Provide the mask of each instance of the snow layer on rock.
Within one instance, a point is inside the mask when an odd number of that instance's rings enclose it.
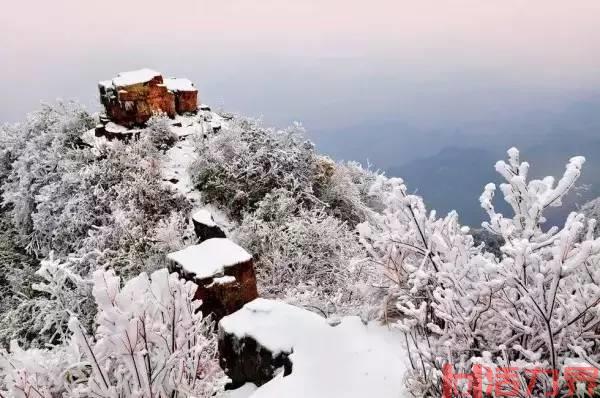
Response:
[[[196,245],[190,246],[182,250],[168,254],[167,258],[179,264],[185,271],[195,275],[197,279],[202,279],[222,275],[225,268],[251,260],[252,256],[245,250],[227,238],[213,238]]]
[[[251,398],[310,398],[355,397],[400,398],[409,396],[403,385],[403,375],[407,367],[407,355],[399,332],[375,323],[365,324],[357,317],[344,317],[338,326],[329,326],[326,320],[311,312],[284,303],[259,298],[247,304],[239,311],[222,319],[219,324],[223,330],[239,338],[251,337],[274,353],[292,352],[289,357],[293,365],[292,373],[284,378],[282,373],[252,393]]]
[[[169,90],[174,91],[196,91],[196,89],[191,81],[187,79],[183,78],[164,78],[164,83]]]
[[[251,396],[255,392],[257,388],[253,383],[247,383],[240,387],[234,390],[226,391],[218,397],[223,398],[247,398]]]
[[[212,283],[211,283],[206,287],[211,287],[215,285],[223,285],[232,283],[236,282],[236,278],[233,276],[225,275],[225,276],[214,278]]]
[[[212,215],[207,209],[203,208],[193,213],[192,218],[197,222],[204,225],[211,227],[213,227],[217,225],[214,221]]]
[[[113,84],[116,86],[125,86],[147,82],[160,75],[160,73],[153,70],[146,68],[142,69],[119,73],[116,78],[113,79]]]
[[[227,214],[214,205],[209,203],[203,206],[204,209],[211,213],[213,219],[218,226],[226,233],[234,228],[234,223],[228,218]]]
[[[105,129],[107,132],[114,133],[126,133],[131,132],[127,127],[117,124],[113,122],[109,122],[105,125]]]
[[[104,87],[105,89],[114,87],[113,86],[113,82],[114,81],[110,80],[99,81],[99,86]]]

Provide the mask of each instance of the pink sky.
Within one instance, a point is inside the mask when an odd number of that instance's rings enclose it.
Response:
[[[212,82],[219,80],[223,58],[238,63],[240,70],[265,55],[277,61],[279,57],[296,58],[313,66],[324,58],[348,59],[357,71],[347,78],[355,79],[363,69],[380,78],[397,78],[401,73],[412,82],[440,82],[441,91],[457,70],[466,75],[471,70],[516,85],[524,82],[541,90],[571,90],[600,85],[600,0],[415,0],[411,1],[365,0],[309,0],[295,1],[255,0],[186,1],[120,0],[87,1],[79,0],[20,0],[5,2],[0,13],[0,69],[4,92],[18,91],[25,81],[38,87],[41,99],[50,95],[67,97],[83,95],[76,87],[86,81],[106,78],[123,69],[145,66],[166,68],[173,72],[210,77]],[[24,98],[16,98],[14,113],[33,108],[33,92],[23,92]],[[333,75],[345,67],[341,60],[326,73]],[[0,119],[12,116],[0,113]],[[208,94],[214,89],[207,83]]]

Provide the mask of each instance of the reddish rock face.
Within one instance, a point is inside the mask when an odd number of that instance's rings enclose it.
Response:
[[[196,113],[198,106],[198,93],[197,89],[192,91],[179,91],[175,92],[175,106],[177,114],[192,113]]]
[[[258,297],[255,274],[252,260],[225,268],[225,277],[210,278],[194,281],[199,285],[194,298],[202,300],[201,311],[205,314],[213,313],[213,319],[217,322],[225,316],[233,313],[240,309],[247,303]]]
[[[253,263],[252,256],[242,248],[226,238],[213,238],[168,255],[171,270],[178,273],[182,278],[194,282],[198,287],[194,297],[202,301],[200,309],[205,315],[212,314],[213,318],[217,322],[225,316],[233,313],[240,309],[247,303],[258,297],[256,278]]]
[[[197,96],[198,92],[188,80],[180,79],[190,83],[186,87],[175,89],[169,88],[159,73],[146,69],[137,71],[126,72],[111,80],[99,83],[100,99],[105,109],[108,119],[113,122],[126,127],[143,126],[155,113],[164,113],[172,118],[178,113],[194,113],[197,109]],[[178,79],[166,79],[172,81]]]

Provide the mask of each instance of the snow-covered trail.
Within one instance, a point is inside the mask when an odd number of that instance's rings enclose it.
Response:
[[[219,114],[209,111],[199,111],[198,115],[190,116],[178,116],[177,115],[170,129],[180,138],[178,142],[166,151],[162,168],[162,175],[164,180],[170,182],[174,188],[191,200],[194,205],[201,205],[201,193],[195,189],[188,171],[189,167],[193,163],[197,156],[195,152],[195,140],[199,139],[206,134],[213,134],[214,128],[226,128],[227,124]]]

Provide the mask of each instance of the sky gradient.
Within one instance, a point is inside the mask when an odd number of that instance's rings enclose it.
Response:
[[[6,2],[0,15],[0,72],[3,94],[0,121],[16,121],[38,106],[40,100],[50,101],[56,98],[78,99],[92,109],[97,109],[96,82],[126,70],[149,67],[170,75],[190,78],[198,85],[202,100],[216,107],[262,117],[280,126],[295,120],[303,121],[310,129],[334,129],[375,119],[399,119],[425,129],[458,126],[540,109],[557,109],[578,98],[597,91],[600,86],[600,2],[596,0],[490,0],[438,0],[402,1],[306,0],[291,2],[268,0],[177,1],[129,0],[82,1],[78,0],[25,0]]]

